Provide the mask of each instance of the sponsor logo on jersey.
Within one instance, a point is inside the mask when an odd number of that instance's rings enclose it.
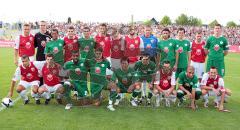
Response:
[[[100,67],[95,67],[95,72],[96,74],[100,74],[101,70]]]
[[[181,47],[179,47],[178,52],[181,53],[183,52],[183,48]]]
[[[148,49],[152,48],[151,45],[152,44],[147,44],[146,48]]]
[[[214,44],[214,50],[217,51],[218,51],[220,47],[219,46],[217,43],[215,46]]]
[[[196,51],[196,55],[201,55],[201,49],[197,49]]]
[[[85,46],[84,49],[85,52],[89,52],[89,46]]]
[[[29,42],[27,42],[25,46],[28,50],[29,49],[31,48],[31,43]]]
[[[135,48],[136,47],[132,44],[131,43],[129,47],[130,49],[131,50],[133,51]]]
[[[34,76],[30,73],[29,73],[26,75],[27,79],[32,79],[33,77]]]
[[[49,74],[48,76],[47,74],[47,79],[48,81],[52,81],[53,79],[53,75]]]
[[[116,53],[118,50],[119,50],[117,45],[115,45],[113,49]]]
[[[80,68],[76,68],[75,71],[76,74],[79,75],[81,74]]]
[[[163,80],[163,87],[167,87],[169,84],[168,80]]]
[[[41,46],[44,47],[46,46],[46,41],[41,41]]]
[[[55,54],[58,53],[59,49],[58,51],[58,47],[54,47],[53,51]]]
[[[169,51],[168,47],[164,47],[164,52],[166,53],[170,52]]]

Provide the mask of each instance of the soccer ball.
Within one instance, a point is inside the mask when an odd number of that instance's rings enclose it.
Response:
[[[1,103],[3,107],[9,107],[13,106],[13,101],[9,98],[3,98]]]

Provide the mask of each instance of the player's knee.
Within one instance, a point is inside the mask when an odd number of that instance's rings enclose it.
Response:
[[[57,92],[63,94],[64,92],[64,88],[62,86],[58,88]]]
[[[177,90],[177,98],[181,99],[184,95],[183,91],[181,90]]]
[[[33,86],[32,91],[34,93],[38,93],[38,86]]]
[[[21,85],[20,85],[16,87],[16,91],[19,93],[24,90],[26,89]]]

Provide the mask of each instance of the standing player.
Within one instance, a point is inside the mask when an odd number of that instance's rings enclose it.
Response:
[[[91,35],[90,32],[90,28],[88,27],[84,27],[83,30],[83,37],[79,38],[78,43],[79,43],[80,53],[81,59],[92,59],[94,58],[94,54],[95,44],[96,44],[94,40],[90,35]]]
[[[67,100],[67,104],[65,108],[65,109],[69,109],[72,107],[71,94],[71,88],[73,88],[78,92],[78,96],[77,99],[80,99],[85,97],[89,95],[89,91],[87,87],[87,70],[85,66],[85,60],[79,58],[79,54],[78,51],[73,51],[72,54],[72,61],[70,61],[66,62],[64,66],[64,70],[67,71],[68,75],[66,76],[69,78],[68,80],[64,82],[65,91]]]
[[[175,84],[176,86],[175,72],[173,72],[170,63],[170,61],[166,60],[164,60],[161,68],[156,74],[154,85],[155,83],[154,89],[153,91],[155,95],[160,94],[157,98],[156,101],[156,106],[158,107],[160,104],[160,98],[164,97],[166,102],[166,106],[170,107],[170,104],[171,98],[174,103],[176,98]]]
[[[39,80],[39,72],[42,68],[45,62],[46,61],[36,61],[30,62],[30,60],[28,56],[26,55],[22,55],[21,60],[22,60],[22,64],[18,66],[13,77],[9,93],[9,95],[7,96],[12,97],[13,95],[13,90],[18,79],[20,81],[16,89],[20,96],[24,101],[24,104],[28,104],[29,103],[29,99],[27,95],[27,89],[30,88],[31,88],[32,93],[32,97],[34,97],[36,101],[36,104],[40,104],[39,95],[38,96]]]
[[[153,89],[154,77],[156,68],[156,64],[152,61],[150,60],[150,56],[148,54],[144,54],[142,57],[141,61],[139,61],[135,64],[134,69],[136,72],[137,77],[138,75],[138,81],[142,83],[141,90],[142,88],[142,98],[146,98],[147,96],[147,105],[151,105],[150,100],[152,97],[153,96],[151,90]],[[140,104],[142,101],[142,99],[140,99]],[[147,95],[148,88],[149,90],[148,94]]]
[[[191,48],[191,67],[192,65],[195,69],[195,73],[199,80],[200,83],[201,81],[202,76],[204,73],[204,65],[206,56],[204,50],[205,43],[206,42],[202,41],[202,32],[200,31],[196,33],[195,40],[192,41]]]
[[[219,109],[220,111],[229,112],[228,110],[224,109],[224,101],[226,98],[226,97],[231,95],[231,91],[224,86],[224,82],[223,77],[222,79],[220,75],[218,75],[217,69],[215,67],[211,67],[209,72],[204,74],[201,83],[201,88],[203,93],[203,97],[205,101],[204,103],[204,107],[208,107],[208,101],[209,103],[208,97],[211,96],[215,96],[215,101],[214,99],[215,105],[215,107]]]
[[[214,28],[214,32],[213,36],[210,36],[207,40],[205,48],[206,54],[208,54],[207,66],[206,71],[208,72],[212,66],[216,67],[218,71],[218,74],[223,77],[225,75],[225,71],[224,56],[226,56],[228,53],[229,48],[228,47],[228,42],[226,38],[222,36],[221,35],[222,32],[221,28],[222,28],[220,24],[216,24]]]
[[[52,53],[54,55],[53,59],[55,60],[53,61],[61,65],[62,67],[64,63],[64,60],[63,47],[64,43],[63,40],[59,39],[58,30],[56,29],[52,29],[52,30],[51,34],[52,38],[47,44],[45,48],[45,54]]]
[[[133,68],[134,67],[136,62],[139,60],[140,54],[141,53],[140,48],[143,48],[143,43],[140,37],[139,37],[135,34],[135,30],[134,27],[129,27],[129,35],[125,36],[124,46],[124,50],[123,54],[124,56],[129,58],[129,67]]]
[[[79,51],[79,48],[78,39],[75,34],[75,30],[73,26],[69,26],[68,29],[67,35],[68,36],[64,37],[64,63],[73,59],[71,59],[72,57],[71,52],[74,51]]]
[[[100,24],[99,28],[99,32],[95,37],[96,44],[96,48],[102,48],[103,50],[103,57],[109,61],[109,62],[111,61],[110,56],[111,52],[110,54],[111,50],[111,42],[112,42],[110,37],[107,33],[107,25],[105,24]]]
[[[14,61],[15,65],[20,65],[21,63],[21,58],[23,55],[27,55],[29,57],[30,61],[34,61],[35,48],[34,47],[34,38],[32,34],[30,34],[30,30],[31,30],[30,24],[24,24],[23,27],[23,35],[18,36],[15,42],[15,48],[14,46],[15,51],[14,56]]]
[[[198,79],[196,75],[194,73],[194,67],[190,66],[187,69],[187,71],[184,71],[179,74],[178,80],[178,84],[177,97],[179,100],[178,106],[181,106],[183,102],[184,95],[187,95],[190,100],[191,98],[191,107],[194,111],[196,109],[196,105],[195,100],[198,100],[200,97],[202,93],[200,89],[198,87]]]
[[[140,48],[143,49],[144,53],[149,55],[150,60],[156,63],[157,54],[156,51],[158,41],[156,37],[152,35],[152,30],[151,26],[145,26],[145,34],[141,36],[141,38],[143,41],[144,48]]]
[[[176,55],[176,45],[174,40],[170,38],[170,30],[167,28],[166,28],[162,30],[162,41],[161,39],[158,43],[158,54],[157,61],[158,67],[160,64],[160,67],[165,60],[171,61],[170,62],[171,68],[173,68],[175,72],[176,71],[178,62],[178,55]]]
[[[123,52],[124,48],[123,49],[124,44],[124,40],[123,39],[120,35],[117,29],[115,28],[113,28],[112,37],[111,57],[112,68],[115,69],[116,69],[120,68],[121,64],[120,66],[120,60],[123,56]]]
[[[64,89],[61,83],[60,82],[61,80],[59,74],[60,74],[61,66],[58,64],[54,62],[54,55],[50,53],[48,54],[46,54],[46,62],[43,67],[42,69],[42,73],[43,77],[44,85],[43,85],[38,89],[38,93],[43,97],[46,99],[45,102],[46,106],[48,104],[51,98],[51,93],[56,93],[57,102],[60,104],[62,104],[62,100],[61,100],[63,96],[64,90]],[[54,36],[53,37],[54,39]]]
[[[190,47],[190,43],[189,41],[184,39],[185,37],[185,29],[183,28],[179,28],[177,32],[178,37],[179,38],[175,40],[176,44],[176,52],[177,54],[175,55],[179,55],[177,68],[176,73],[176,78],[178,78],[178,76],[181,72],[186,71],[187,67],[190,65],[191,57]]]

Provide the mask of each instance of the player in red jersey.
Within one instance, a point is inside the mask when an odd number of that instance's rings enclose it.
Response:
[[[195,73],[199,80],[200,83],[202,77],[204,73],[204,67],[206,55],[204,51],[205,41],[202,40],[202,32],[200,31],[199,30],[196,34],[195,40],[192,41],[191,48],[191,67],[192,65],[195,69]]]
[[[56,97],[59,104],[63,103],[62,102],[61,97],[62,99],[63,95],[64,89],[62,84],[60,83],[61,79],[59,75],[61,70],[61,65],[58,64],[53,61],[53,54],[50,53],[46,55],[46,63],[44,65],[42,69],[42,73],[43,77],[44,85],[43,85],[38,89],[38,93],[43,97],[46,99],[45,104],[47,105],[49,102],[51,98],[51,93],[56,93]]]
[[[68,32],[66,37],[64,37],[64,63],[73,59],[71,59],[72,57],[72,51],[79,51],[78,37],[76,36],[74,27],[73,26],[69,26],[68,28]]]
[[[23,27],[23,34],[22,34],[18,37],[16,38],[15,45],[14,49],[15,49],[14,57],[14,61],[15,65],[20,65],[21,63],[21,58],[24,54],[25,55],[29,56],[30,61],[34,61],[35,48],[34,45],[34,37],[31,33],[30,35],[30,31],[31,29],[30,24],[24,24]]]

